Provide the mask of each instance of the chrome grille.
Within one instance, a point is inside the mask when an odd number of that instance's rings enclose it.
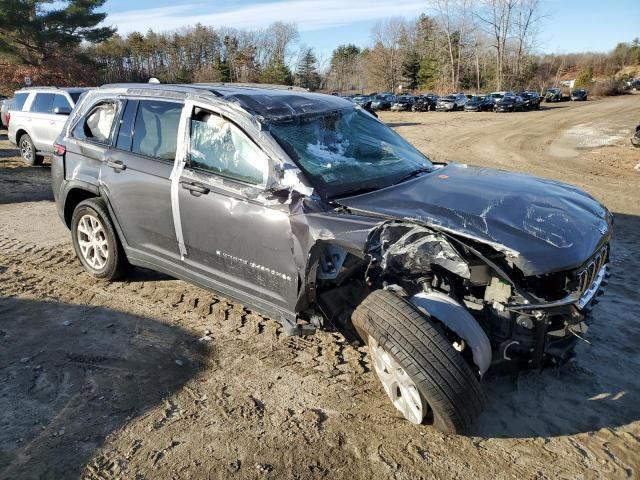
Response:
[[[607,261],[608,249],[608,245],[604,245],[592,258],[586,266],[576,272],[576,276],[578,284],[578,292],[582,298],[585,294],[593,294],[595,289],[594,283],[599,279],[599,275]]]

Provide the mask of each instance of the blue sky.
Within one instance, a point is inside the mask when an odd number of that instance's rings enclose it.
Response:
[[[327,55],[339,44],[352,42],[362,47],[370,42],[370,29],[378,20],[395,16],[414,18],[422,12],[429,13],[426,0],[191,0],[181,5],[172,0],[108,0],[104,8],[109,15],[105,23],[117,26],[123,35],[132,30],[145,31],[151,28],[157,31],[173,30],[200,22],[206,25],[245,28],[261,28],[276,20],[297,23],[300,31],[300,43],[316,48],[318,53]],[[548,16],[542,26],[539,36],[539,50],[545,52],[610,51],[618,42],[629,41],[640,36],[640,0],[542,0],[544,11]]]

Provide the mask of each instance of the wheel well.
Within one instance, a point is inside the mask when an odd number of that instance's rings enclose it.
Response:
[[[19,129],[16,133],[16,143],[19,143],[21,137],[25,134],[27,134],[26,130],[22,129]]]
[[[64,209],[64,214],[65,224],[70,228],[71,224],[71,220],[75,209],[78,204],[84,200],[99,196],[94,193],[90,191],[78,188],[74,188],[68,192],[65,202]]]

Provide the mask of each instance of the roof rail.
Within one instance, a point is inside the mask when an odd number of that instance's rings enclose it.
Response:
[[[277,90],[281,90],[300,91],[307,92],[307,90],[301,87],[284,85],[272,84],[251,83],[235,82],[215,82],[213,83],[197,83],[191,84],[195,86],[216,87],[250,88],[270,89]]]
[[[60,88],[56,86],[26,86],[28,87],[23,87],[18,90],[25,90],[42,89],[46,89],[59,90]]]

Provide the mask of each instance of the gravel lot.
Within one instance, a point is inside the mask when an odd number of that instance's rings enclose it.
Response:
[[[633,169],[640,161],[640,151],[629,144],[632,129],[640,120],[640,95],[580,103],[561,103],[538,111],[508,114],[478,113],[383,113],[381,117],[432,158],[516,170],[565,181],[582,187],[604,202],[616,215],[612,255],[613,275],[607,293],[596,307],[588,343],[579,344],[577,361],[560,369],[489,378],[483,383],[490,405],[469,436],[446,436],[427,426],[414,426],[401,419],[376,381],[365,348],[349,344],[338,332],[325,332],[306,338],[285,337],[277,323],[206,291],[156,273],[137,269],[124,281],[106,285],[87,276],[74,256],[69,234],[57,216],[50,189],[50,168],[23,168],[4,131],[0,132],[0,479],[61,478],[355,478],[638,478],[640,474],[640,325],[637,320],[640,310],[640,172]]]

